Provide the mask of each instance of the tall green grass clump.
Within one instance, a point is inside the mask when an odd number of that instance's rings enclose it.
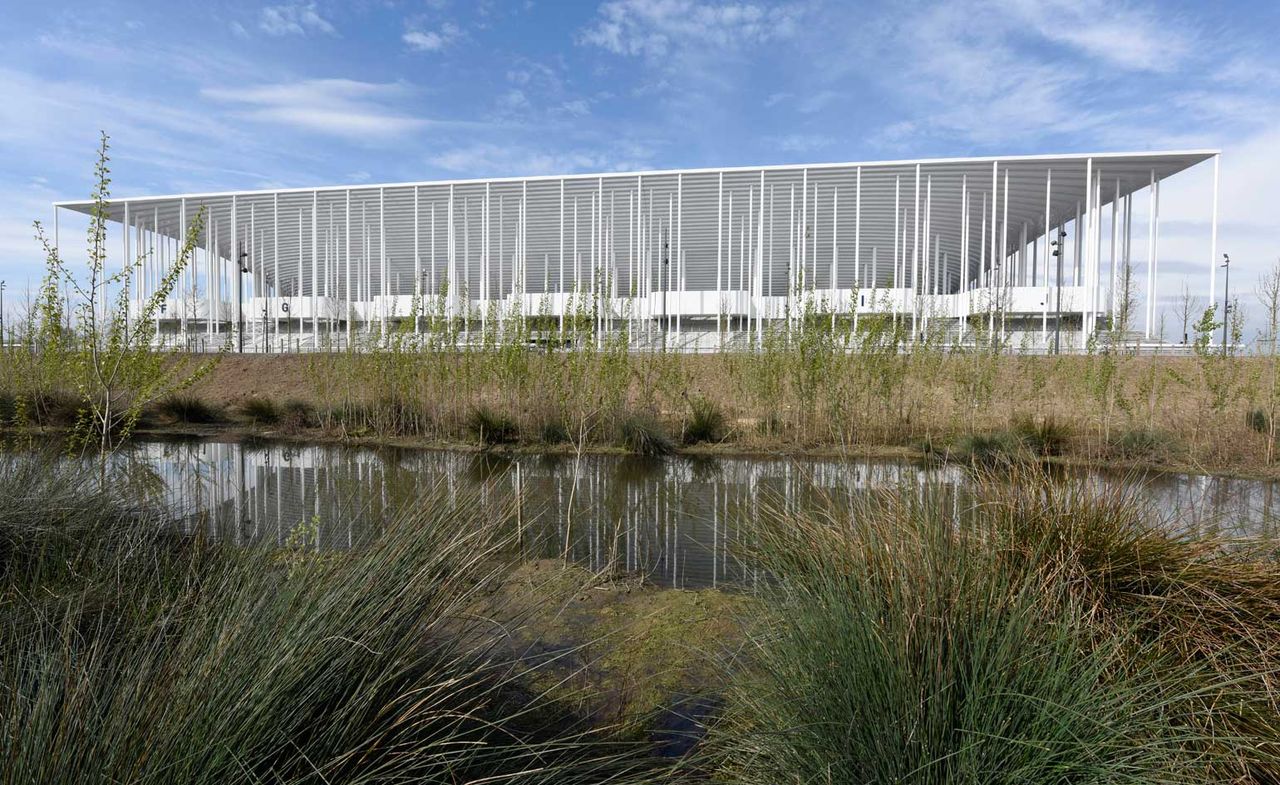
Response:
[[[182,424],[211,424],[221,422],[223,413],[215,406],[197,396],[186,393],[176,392],[156,402],[153,407],[155,413],[163,418]]]
[[[1012,538],[1008,506],[989,512],[986,500],[957,514],[942,494],[906,489],[814,513],[774,511],[759,526],[757,556],[775,579],[766,596],[771,610],[753,632],[736,681],[729,689],[725,718],[713,729],[711,761],[721,781],[744,783],[809,782],[904,783],[1111,783],[1273,781],[1240,777],[1274,757],[1264,749],[1276,737],[1232,721],[1240,691],[1259,688],[1247,675],[1219,673],[1144,633],[1138,607],[1101,616],[1097,596],[1081,589],[1079,574],[1055,559],[1052,536]],[[1035,482],[1006,492],[1026,501],[1017,513],[1039,517],[1046,533],[1059,511],[1036,510],[1045,486]]]
[[[467,427],[472,437],[484,447],[492,447],[515,442],[519,434],[518,427],[515,421],[511,418],[483,405],[472,408],[467,420]]]
[[[526,679],[523,667],[498,645],[500,629],[477,613],[478,600],[501,571],[504,537],[473,501],[431,494],[364,549],[323,554],[314,535],[290,536],[284,548],[242,548],[177,535],[163,515],[131,507],[103,471],[78,471],[49,463],[30,468],[10,458],[0,463],[0,566],[0,647],[0,782],[258,783],[486,782],[539,783],[637,782],[655,767],[637,754],[642,748],[608,743]]]
[[[650,457],[665,457],[675,453],[676,445],[666,430],[656,418],[642,413],[632,413],[624,416],[619,426],[622,443],[630,451],[639,455]]]
[[[280,408],[274,400],[264,397],[254,396],[246,399],[239,404],[238,409],[241,415],[250,420],[253,424],[272,425],[279,421],[281,415]]]
[[[717,443],[725,439],[727,428],[726,416],[720,406],[709,398],[698,396],[690,400],[690,413],[684,424],[682,440],[686,446],[700,443]]]

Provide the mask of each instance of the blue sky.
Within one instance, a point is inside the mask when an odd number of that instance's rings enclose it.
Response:
[[[1280,255],[1280,184],[1280,52],[1273,46],[1280,5],[1272,2],[1205,3],[1086,0],[956,0],[949,2],[610,0],[603,2],[395,2],[35,2],[0,0],[0,258],[11,296],[40,271],[29,223],[51,217],[50,201],[88,195],[96,132],[112,133],[116,195],[499,175],[938,156],[1214,147],[1223,149],[1221,245],[1237,262],[1233,283],[1246,287]],[[1208,261],[1208,166],[1172,179],[1162,192],[1162,269],[1202,288]],[[1161,282],[1170,297],[1182,283],[1171,276]]]

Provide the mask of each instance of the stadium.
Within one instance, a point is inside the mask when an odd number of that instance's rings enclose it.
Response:
[[[1201,162],[1213,165],[1210,254],[1204,261],[1209,302],[1215,301],[1219,152],[1198,150],[915,160],[587,174],[149,196],[109,201],[110,252],[138,266],[130,310],[135,318],[164,283],[197,216],[203,218],[194,253],[155,311],[157,342],[204,351],[229,343],[239,351],[291,351],[354,346],[390,334],[427,335],[448,325],[461,343],[474,343],[521,323],[529,340],[549,341],[586,330],[598,340],[625,334],[632,348],[692,351],[759,346],[770,332],[829,322],[830,329],[857,331],[861,319],[890,316],[916,340],[930,334],[950,344],[998,338],[1024,351],[1079,351],[1102,333],[1136,346],[1151,340],[1160,285],[1160,184]],[[92,201],[55,202],[55,228],[63,210],[92,214]],[[1146,237],[1134,238],[1135,210]]]

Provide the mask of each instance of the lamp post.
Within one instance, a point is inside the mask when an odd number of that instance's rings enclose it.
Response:
[[[236,297],[237,301],[236,329],[237,337],[237,352],[243,353],[244,347],[243,290],[243,275],[249,272],[248,253],[243,247],[243,243],[237,257]]]
[[[662,261],[664,273],[666,281],[663,287],[663,336],[664,350],[667,348],[669,327],[668,322],[667,292],[670,285],[669,258],[669,238],[663,240],[663,257]]]
[[[1056,261],[1057,269],[1055,283],[1056,296],[1055,311],[1055,325],[1053,351],[1055,355],[1060,354],[1060,334],[1062,310],[1061,305],[1062,257],[1063,246],[1065,242],[1065,230],[1060,227],[1058,237],[1051,242],[1052,254]]]
[[[6,282],[0,279],[0,347],[3,347],[5,338],[4,319],[4,291],[6,287]]]
[[[1228,332],[1230,319],[1229,280],[1230,260],[1228,254],[1224,253],[1223,256],[1224,260],[1221,266],[1224,268],[1224,300],[1223,323],[1222,353],[1225,358],[1227,354],[1228,338]]]

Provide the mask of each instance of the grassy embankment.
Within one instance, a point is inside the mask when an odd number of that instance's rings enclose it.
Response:
[[[523,445],[547,449],[616,448],[663,454],[679,447],[744,452],[823,451],[844,454],[948,453],[962,457],[1043,456],[1086,462],[1172,467],[1228,473],[1274,475],[1274,419],[1269,408],[1273,362],[1266,358],[1141,357],[1122,355],[1040,357],[925,351],[911,354],[775,351],[690,356],[583,351],[551,355],[521,351],[423,353],[384,351],[366,353],[227,357],[189,390],[148,410],[140,429],[236,430],[279,435],[417,444]],[[64,390],[32,390],[27,378],[1,378],[0,416],[11,422],[55,426],[75,422],[76,398]]]

